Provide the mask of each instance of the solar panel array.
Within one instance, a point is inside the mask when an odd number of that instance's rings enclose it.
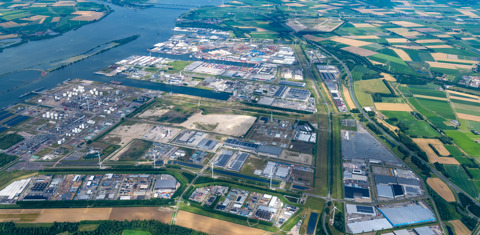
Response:
[[[392,186],[394,194],[394,196],[399,196],[404,195],[404,191],[402,186],[397,184],[396,184],[392,185]]]
[[[305,87],[306,84],[303,82],[296,82],[283,80],[278,83],[281,85],[295,86],[298,87]]]
[[[244,142],[234,139],[228,138],[225,142],[226,145],[229,145],[234,147],[238,147],[246,149],[255,150],[257,149],[259,145],[257,144],[252,143]]]
[[[224,167],[233,155],[233,152],[227,151],[229,152],[225,151],[228,153],[222,153],[217,160],[215,164],[215,166],[222,167]]]
[[[249,154],[245,153],[239,153],[234,160],[234,163],[228,168],[231,170],[235,171],[239,171],[249,156]]]
[[[293,88],[291,88],[287,94],[285,98],[291,99],[295,99],[304,100],[308,98],[311,94],[309,90]]]
[[[274,95],[274,97],[282,97],[287,88],[286,86],[281,86],[276,92]]]
[[[335,75],[332,73],[322,72],[321,74],[324,79],[327,80],[333,80],[335,79]]]
[[[363,206],[357,205],[356,208],[357,212],[368,213],[373,214],[374,212],[374,211],[373,207],[369,206]]]

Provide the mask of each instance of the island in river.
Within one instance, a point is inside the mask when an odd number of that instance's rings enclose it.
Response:
[[[107,5],[92,2],[82,1],[48,1],[42,0],[33,2],[25,0],[19,1],[7,1],[0,4],[0,51],[5,48],[17,46],[32,40],[39,40],[54,37],[82,26],[99,20],[103,18],[112,11]]]

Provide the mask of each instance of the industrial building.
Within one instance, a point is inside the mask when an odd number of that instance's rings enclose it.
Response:
[[[229,150],[223,150],[222,152],[217,159],[215,163],[215,166],[220,167],[225,167],[227,163],[228,163],[230,159],[234,154],[234,152]]]
[[[231,138],[230,138],[225,141],[224,146],[232,147],[233,148],[246,150],[251,151],[256,151],[259,145],[257,144],[246,142],[241,141]]]
[[[416,234],[421,235],[439,235],[432,230],[432,229],[427,226],[422,226],[424,227],[418,227],[413,229]]]
[[[392,226],[387,219],[383,218],[381,219],[376,219],[364,221],[355,222],[347,224],[348,229],[354,234],[368,232],[394,228]]]
[[[386,185],[378,184],[376,185],[377,189],[377,193],[378,197],[382,197],[390,199],[393,199],[394,197],[394,195],[392,191],[392,187],[390,185]]]
[[[393,226],[399,226],[420,223],[427,222],[431,222],[435,221],[435,217],[431,210],[424,207],[418,204],[409,204],[407,205],[397,205],[394,207],[389,207],[385,206],[379,208],[379,210]]]
[[[0,198],[3,198],[9,200],[13,200],[13,199],[18,197],[25,189],[28,185],[30,183],[31,179],[27,178],[29,179],[26,179],[15,181],[14,182],[10,184],[2,190],[0,192]]]
[[[284,80],[282,80],[278,83],[281,85],[293,86],[298,87],[305,88],[306,84],[307,83],[301,82],[296,82]]]
[[[392,176],[382,175],[374,175],[375,183],[378,184],[396,184],[397,182],[396,178]]]
[[[373,206],[356,205],[350,204],[346,204],[346,208],[347,214],[357,214],[374,216],[376,215],[375,210]]]
[[[260,145],[259,147],[258,145],[257,151],[259,155],[264,155],[270,157],[274,157],[278,158],[281,154],[283,150],[283,149],[279,147],[266,145]]]
[[[218,143],[217,141],[207,139],[203,139],[196,147],[201,149],[210,150],[214,149],[215,147]]]
[[[293,100],[307,102],[311,95],[311,93],[309,90],[296,88],[290,88],[285,96],[285,99],[288,99]]]
[[[346,199],[353,200],[356,198],[366,199],[371,197],[370,196],[369,189],[365,188],[360,188],[348,186],[344,186],[345,198]]]
[[[173,176],[165,174],[163,174],[157,177],[156,176],[154,188],[155,191],[164,192],[169,192],[174,191],[178,188],[179,184],[178,182]]]
[[[246,160],[248,159],[249,155],[248,153],[239,152],[235,158],[230,165],[228,169],[231,170],[235,171],[239,171],[242,167]]]

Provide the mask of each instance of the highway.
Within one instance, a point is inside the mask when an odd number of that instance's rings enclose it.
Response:
[[[411,156],[415,156],[419,158],[421,162],[427,165],[432,173],[446,183],[457,193],[463,193],[469,197],[473,201],[480,206],[480,203],[477,201],[463,190],[449,180],[434,168],[421,158],[414,152],[409,149],[402,143],[398,141],[390,135],[373,121],[361,107],[357,99],[356,98],[354,89],[353,80],[351,73],[349,69],[344,62],[339,59],[334,55],[319,45],[307,39],[309,41],[319,49],[327,54],[339,62],[342,66],[346,72],[348,77],[349,83],[349,87],[350,95],[356,107],[366,119],[381,131],[383,135],[393,143],[406,149]],[[438,211],[434,203],[433,205],[437,215],[439,215]],[[439,221],[442,226],[441,226],[443,233],[443,223],[439,217]],[[397,156],[398,159],[403,162],[403,160]],[[425,187],[423,180],[422,183]]]
[[[323,99],[324,103],[327,108],[328,122],[328,132],[330,132],[330,137],[333,136],[332,113],[326,99],[321,91],[319,91],[318,85],[314,75],[312,71],[311,63],[307,63],[305,56],[302,56],[301,60],[299,55],[303,55],[303,51],[295,53],[299,62],[302,67],[304,71],[308,73],[308,76],[313,89],[316,94],[317,99],[316,101],[318,105],[320,102],[319,98],[321,97]],[[328,164],[327,182],[328,192],[327,197],[324,197],[316,195],[314,197],[322,198],[322,199],[326,200],[322,218],[322,223],[325,234],[329,234],[326,226],[325,219],[327,215],[325,211],[328,206],[328,201],[333,201],[331,197],[331,187],[333,183],[332,172],[333,152],[332,137],[329,141],[330,145],[330,150],[328,154],[328,158],[327,163]],[[314,194],[305,194],[306,195],[310,196]]]

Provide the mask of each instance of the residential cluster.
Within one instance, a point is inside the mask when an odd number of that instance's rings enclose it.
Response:
[[[480,86],[480,76],[462,76],[462,78],[459,82],[459,84],[475,88],[479,88]]]

